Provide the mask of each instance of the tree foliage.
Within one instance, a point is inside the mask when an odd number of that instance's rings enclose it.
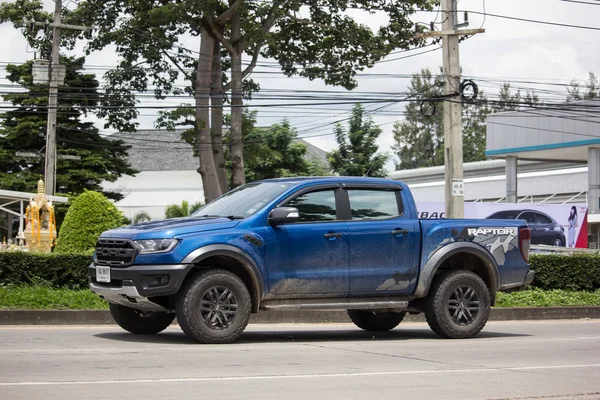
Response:
[[[318,160],[309,158],[306,145],[298,141],[297,131],[293,128],[287,120],[274,124],[269,127],[257,127],[257,112],[245,110],[243,116],[244,155],[246,176],[248,182],[271,178],[301,176],[324,176],[330,174],[328,167]],[[229,143],[231,139],[228,132],[225,136],[225,143]],[[226,117],[226,124],[229,124],[230,119]]]
[[[413,75],[409,89],[409,97],[415,100],[407,104],[405,110],[405,120],[396,122],[393,129],[395,145],[391,148],[396,152],[398,160],[394,160],[396,165],[396,169],[410,169],[440,165],[444,164],[444,142],[442,102],[437,101],[443,93],[443,81],[440,75],[434,76],[429,69],[422,69],[420,73]]]
[[[166,207],[165,214],[165,218],[169,219],[170,218],[179,218],[186,217],[192,214],[204,205],[199,202],[194,203],[190,206],[189,202],[183,199],[181,205],[173,204]]]
[[[389,157],[384,154],[377,153],[378,149],[376,142],[382,131],[380,127],[376,125],[371,117],[366,115],[364,108],[359,103],[353,109],[352,116],[349,122],[347,132],[339,123],[335,128],[335,134],[338,148],[329,154],[329,161],[334,172],[343,176],[362,176],[383,177],[387,176],[387,171],[383,168]]]
[[[600,84],[597,77],[593,72],[589,72],[589,76],[587,81],[585,83],[585,93],[581,93],[581,88],[579,82],[575,79],[571,81],[570,85],[567,89],[568,94],[567,97],[567,102],[582,100],[589,100],[593,99],[600,98]]]
[[[152,219],[150,215],[146,212],[144,211],[140,211],[133,216],[132,223],[135,224],[152,221]]]
[[[123,214],[117,209],[113,203],[100,193],[91,191],[87,191],[77,196],[70,206],[60,230],[55,251],[61,253],[76,253],[91,252],[95,247],[98,238],[102,232],[121,226],[124,221]]]
[[[243,81],[254,69],[259,56],[278,60],[284,74],[305,76],[310,79],[323,79],[326,84],[342,86],[349,89],[356,86],[355,73],[373,65],[395,49],[406,49],[421,42],[414,35],[414,23],[409,19],[417,9],[433,9],[434,0],[318,0],[308,3],[301,1],[196,0],[164,1],[112,0],[81,0],[73,12],[65,13],[65,22],[96,27],[93,31],[82,33],[66,32],[63,44],[73,47],[77,35],[86,41],[86,52],[101,50],[113,45],[121,59],[117,69],[106,74],[106,118],[110,126],[123,130],[135,130],[137,112],[134,92],[152,91],[159,100],[172,93],[195,98],[194,126],[203,182],[209,200],[221,192],[224,162],[215,157],[223,152],[218,137],[220,119],[217,115],[209,121],[208,104],[216,111],[222,106],[222,92],[229,89],[232,106],[230,156],[232,182],[235,187],[245,181],[243,152],[242,117],[243,94],[248,88]],[[16,0],[3,17],[22,27],[24,19],[49,15],[44,13],[39,0]],[[374,29],[360,22],[360,16],[349,11],[356,8],[384,14],[383,25]],[[230,71],[230,78],[216,85],[213,70],[218,67]],[[179,44],[190,36],[200,38],[200,45],[193,50]],[[38,41],[33,34],[26,34],[30,43],[48,42],[47,35]],[[223,49],[227,55],[222,64],[213,62],[221,53]],[[251,63],[242,69],[242,53],[250,57]]]
[[[122,141],[112,140],[102,137],[93,122],[85,121],[85,117],[96,112],[101,97],[98,91],[98,82],[94,75],[82,73],[84,58],[62,57],[61,62],[66,66],[67,72],[64,87],[59,88],[59,106],[57,120],[57,147],[56,192],[66,194],[78,194],[86,190],[102,190],[100,185],[102,181],[113,182],[123,175],[132,175],[137,172],[130,167],[127,158],[127,148]],[[10,82],[20,85],[25,91],[17,91],[2,96],[5,101],[11,104],[11,109],[0,115],[0,187],[11,190],[31,192],[35,190],[38,180],[44,176],[44,160],[46,141],[48,92],[47,87],[33,84],[32,69],[32,61],[19,65],[6,65],[7,78]],[[107,196],[113,199],[121,199],[122,195],[116,192],[105,192]],[[79,156],[81,160],[61,159],[60,155]]]
[[[443,89],[443,77],[440,73],[433,75],[429,69],[423,69],[420,73],[413,75],[409,89],[409,96],[411,100],[405,108],[405,120],[396,122],[393,129],[395,145],[392,147],[396,154],[395,164],[397,170],[437,166],[444,165]],[[497,100],[491,101],[481,89],[476,100],[463,100],[462,130],[463,134],[463,162],[471,162],[485,160],[487,116],[493,112],[512,111],[533,107],[540,102],[539,97],[533,92],[526,92],[524,96],[519,89],[514,93],[509,83],[505,83],[500,89]]]

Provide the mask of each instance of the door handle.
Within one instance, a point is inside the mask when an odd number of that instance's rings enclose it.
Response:
[[[390,233],[393,235],[401,235],[408,234],[409,232],[408,230],[404,229],[395,229]]]
[[[331,232],[329,233],[324,234],[324,237],[329,239],[333,239],[344,236],[342,235],[344,234],[340,233]]]

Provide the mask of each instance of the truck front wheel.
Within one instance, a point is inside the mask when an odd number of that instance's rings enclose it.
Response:
[[[167,328],[173,321],[175,317],[175,313],[157,312],[146,312],[116,304],[110,303],[109,306],[111,314],[116,323],[122,328],[127,331],[136,334],[155,334],[160,332]]]
[[[473,272],[461,270],[445,272],[435,278],[426,300],[425,317],[431,329],[438,335],[444,338],[450,338],[454,339],[475,337],[483,328],[489,317],[491,305],[489,290],[483,280]]]
[[[176,311],[179,324],[186,335],[201,343],[212,344],[230,343],[236,340],[247,326],[251,311],[251,298],[247,288],[240,278],[228,271],[217,269],[203,271],[190,279],[183,287],[176,304]]]
[[[406,313],[404,312],[378,312],[367,310],[348,310],[348,314],[353,323],[360,328],[367,331],[379,332],[388,331],[396,327],[403,319]]]

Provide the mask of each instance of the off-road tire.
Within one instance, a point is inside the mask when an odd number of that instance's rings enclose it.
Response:
[[[425,312],[426,319],[431,329],[442,338],[461,339],[474,337],[483,329],[489,317],[491,305],[490,293],[484,281],[473,272],[461,270],[445,272],[436,277],[426,299]]]
[[[178,322],[185,334],[198,342],[208,344],[221,344],[234,342],[241,334],[247,326],[251,311],[251,298],[247,288],[240,278],[230,272],[219,269],[209,269],[201,272],[189,279],[182,288],[176,303],[176,311]]]
[[[109,306],[112,317],[119,326],[130,333],[139,334],[146,334],[146,335],[159,333],[168,327],[173,321],[175,317],[175,313],[157,312],[145,312],[121,305],[110,303]]]
[[[378,312],[370,310],[348,310],[348,315],[354,324],[365,331],[378,332],[388,331],[394,328],[402,321],[406,314],[406,312]]]

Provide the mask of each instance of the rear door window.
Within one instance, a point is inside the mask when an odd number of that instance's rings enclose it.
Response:
[[[398,201],[397,192],[390,190],[354,189],[349,189],[348,194],[351,210],[352,220],[367,220],[388,219],[401,216],[402,211]]]

